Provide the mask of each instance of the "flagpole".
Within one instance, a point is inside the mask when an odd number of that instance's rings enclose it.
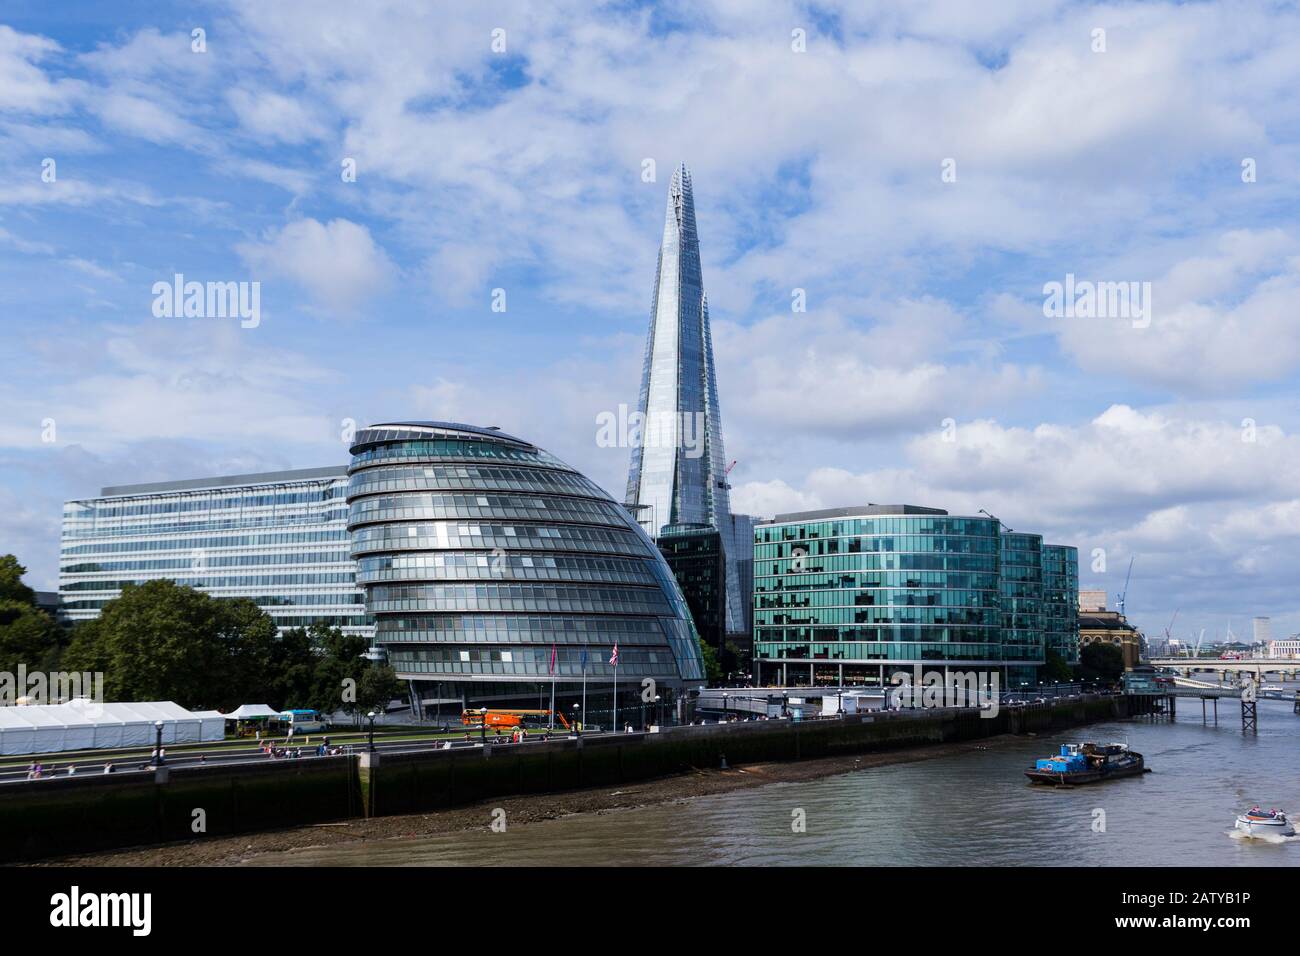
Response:
[[[550,730],[554,731],[555,721],[555,716],[554,712],[555,704],[555,683],[556,649],[553,644],[552,650],[551,669],[552,682],[550,699],[549,726]]]
[[[617,666],[618,668],[617,658],[615,658],[614,669],[613,702],[613,732],[617,733]]]
[[[582,662],[582,697],[581,712],[579,716],[579,729],[581,726],[581,721],[585,720],[586,712],[586,686],[587,680],[586,676],[587,652],[584,647]]]

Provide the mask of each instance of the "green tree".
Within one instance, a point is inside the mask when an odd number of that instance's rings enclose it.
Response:
[[[166,579],[124,586],[119,598],[107,603],[98,620],[78,626],[66,656],[68,669],[103,671],[105,678],[105,692],[109,700],[174,700],[186,707],[227,709],[244,701],[244,682],[258,662],[275,627],[268,616],[250,602],[221,600]]]
[[[14,602],[35,607],[36,603],[35,591],[21,581],[26,573],[27,569],[19,563],[14,554],[0,555],[0,602]]]
[[[1085,680],[1101,680],[1107,682],[1113,682],[1120,679],[1124,671],[1122,650],[1114,644],[1103,642],[1093,642],[1082,646],[1080,656],[1080,677]]]
[[[392,668],[372,662],[365,655],[368,646],[365,638],[344,633],[340,628],[315,623],[307,630],[315,660],[306,704],[298,704],[330,714],[340,710],[350,714],[363,713],[375,707],[383,707],[403,692],[403,685]]]
[[[716,652],[711,645],[697,637],[697,645],[700,651],[707,685],[712,686],[717,686],[721,684],[723,674],[721,665]]]
[[[1075,675],[1067,661],[1059,654],[1049,648],[1046,652],[1045,663],[1040,672],[1040,681],[1044,683],[1067,683],[1074,680]]]
[[[390,665],[368,662],[370,666],[364,670],[358,684],[357,706],[359,711],[367,712],[373,709],[383,710],[390,702],[404,693],[404,682],[398,678],[396,672]]]
[[[273,648],[268,667],[269,683],[265,702],[279,710],[310,706],[313,695],[313,688],[318,657],[311,636],[306,628],[299,627],[283,631]],[[263,702],[254,700],[250,697],[248,702]]]
[[[64,629],[45,611],[37,607],[35,591],[21,581],[27,569],[19,563],[13,554],[0,555],[0,671],[17,673],[21,664],[30,672],[41,671],[50,672],[58,669],[65,639]]]

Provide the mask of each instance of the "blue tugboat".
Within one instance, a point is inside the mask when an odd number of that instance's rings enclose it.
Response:
[[[1126,744],[1114,743],[1103,745],[1087,743],[1062,745],[1059,755],[1038,759],[1034,768],[1024,772],[1033,783],[1062,786],[1091,783],[1118,777],[1137,775],[1147,772],[1142,755],[1130,750]]]

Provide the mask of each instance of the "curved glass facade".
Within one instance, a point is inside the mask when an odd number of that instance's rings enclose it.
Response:
[[[535,446],[496,430],[437,421],[375,425],[356,434],[348,486],[348,526],[367,609],[376,619],[376,638],[400,676],[411,681],[418,702],[536,705],[555,681],[557,696],[572,699],[586,677],[593,703],[611,690],[615,672],[609,661],[615,643],[619,648],[618,679],[628,707],[639,703],[644,678],[667,692],[704,680],[696,633],[678,586],[654,543],[626,511],[586,477]]]
[[[755,652],[759,681],[802,684],[874,683],[887,675],[886,667],[932,662],[939,666],[998,669],[1008,683],[1031,680],[1043,662],[1045,645],[1043,548],[1040,535],[1006,533],[994,518],[957,516],[911,506],[872,506],[784,516],[755,528],[754,569]]]

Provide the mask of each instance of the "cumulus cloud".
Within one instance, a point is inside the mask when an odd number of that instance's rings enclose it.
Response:
[[[714,323],[714,341],[722,381],[730,395],[744,399],[723,403],[727,419],[742,425],[796,428],[849,439],[936,426],[945,418],[964,416],[1033,394],[1042,386],[1039,370],[962,353],[956,340],[964,320],[949,304],[930,298],[865,305],[852,320],[833,306],[821,310],[768,317],[745,328],[729,322]]]
[[[959,423],[949,442],[941,430],[908,442],[901,463],[859,471],[835,467],[815,467],[797,480],[741,482],[732,495],[735,507],[762,514],[866,503],[915,503],[968,515],[986,509],[1017,530],[1041,532],[1054,543],[1072,544],[1080,548],[1082,582],[1117,591],[1129,558],[1136,555],[1135,576],[1148,626],[1177,606],[1213,622],[1227,612],[1246,617],[1272,608],[1282,622],[1295,620],[1280,580],[1270,569],[1270,561],[1290,566],[1300,559],[1300,509],[1293,478],[1300,466],[1300,436],[1272,425],[1243,430],[1239,423],[1195,418],[1173,412],[1145,412],[1117,404],[1082,425],[1004,426],[988,419]],[[1258,577],[1249,584],[1234,578],[1234,572]]]
[[[360,309],[366,300],[382,291],[394,276],[395,268],[382,248],[375,243],[368,228],[346,219],[336,219],[324,224],[310,217],[288,224],[262,241],[239,244],[238,252],[251,269],[268,276],[283,276],[299,284],[321,308],[344,315]]]
[[[1144,327],[1124,317],[1044,319],[1045,324],[1057,325],[1063,347],[1086,370],[1155,382],[1182,394],[1224,394],[1238,390],[1242,382],[1272,381],[1291,375],[1300,367],[1300,318],[1294,306],[1300,298],[1300,241],[1280,229],[1231,231],[1214,239],[1205,252],[1182,258],[1157,277],[1134,272],[1120,264],[1101,265],[1078,279],[1151,283],[1150,324]]]

